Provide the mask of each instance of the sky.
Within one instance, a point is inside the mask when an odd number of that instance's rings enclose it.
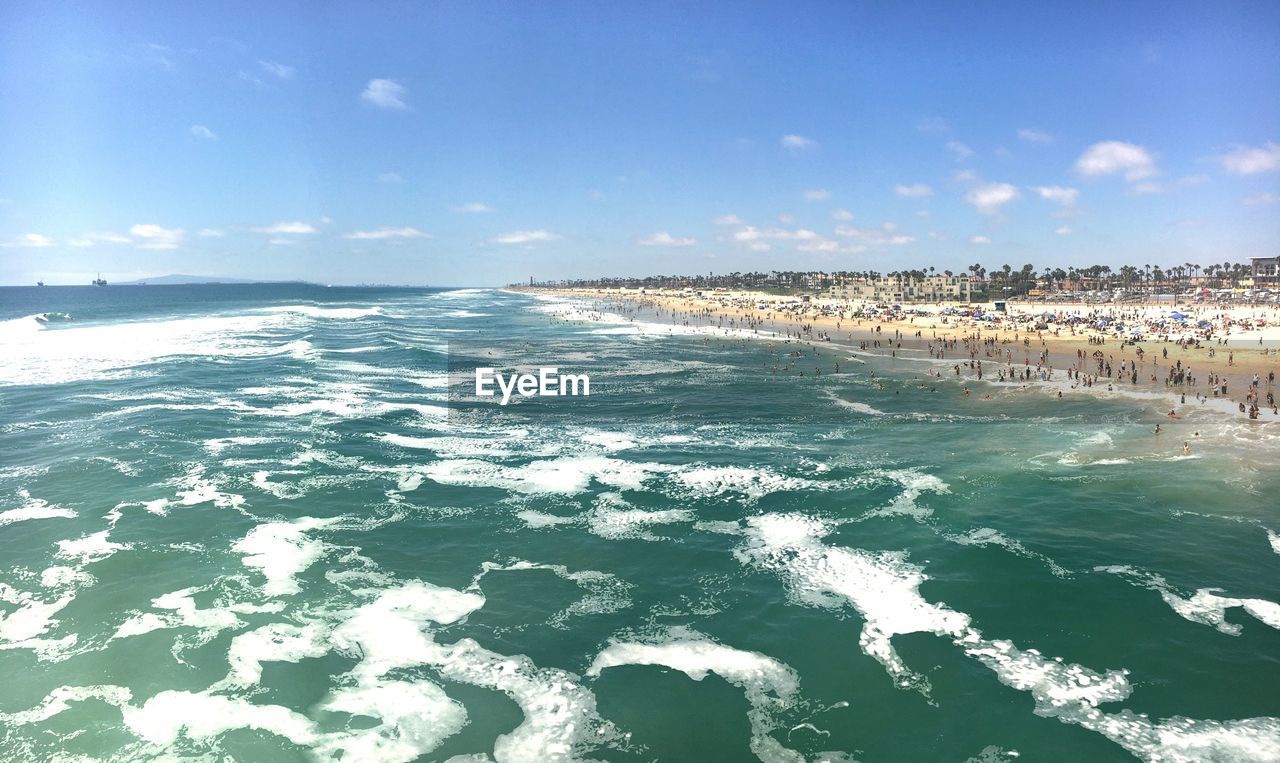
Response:
[[[492,285],[536,279],[780,270],[873,270],[1088,266],[1218,264],[1280,254],[1280,3],[550,2],[55,3],[9,0],[0,5],[0,284],[85,283],[98,272],[112,282],[172,273],[343,283]]]

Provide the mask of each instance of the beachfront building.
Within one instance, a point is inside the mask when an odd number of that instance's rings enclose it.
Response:
[[[832,285],[829,294],[830,298],[850,301],[888,303],[926,302],[969,302],[972,292],[972,278],[967,275],[929,275],[893,274],[888,276],[860,277],[842,280]]]
[[[1260,286],[1265,285],[1275,285],[1280,283],[1280,256],[1251,258],[1251,273],[1254,285]]]

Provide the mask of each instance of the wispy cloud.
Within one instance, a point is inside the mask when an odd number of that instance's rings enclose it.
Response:
[[[1267,192],[1264,192],[1244,197],[1242,201],[1243,204],[1252,206],[1257,205],[1271,204],[1280,203],[1280,194]]]
[[[197,139],[208,140],[216,140],[217,136],[211,129],[204,125],[192,125],[189,129],[189,134]]]
[[[1078,198],[1079,193],[1078,189],[1060,186],[1035,186],[1030,189],[1034,191],[1042,198],[1065,206],[1071,206],[1075,204]]]
[[[494,243],[510,245],[555,241],[563,238],[558,234],[545,230],[521,230],[498,235],[491,239]]]
[[[1005,204],[1019,198],[1020,194],[1015,186],[1007,183],[986,183],[970,189],[964,199],[983,215],[998,215]]]
[[[974,151],[967,145],[959,141],[951,140],[945,144],[946,149],[951,153],[957,161],[962,161],[974,155]]]
[[[911,184],[912,185],[899,184],[895,186],[895,191],[898,196],[906,198],[918,198],[927,197],[933,195],[934,191],[929,185],[921,183]]]
[[[143,48],[143,58],[148,62],[168,71],[172,71],[176,70],[176,53],[173,48],[165,45],[154,43],[147,43]]]
[[[202,228],[197,233],[198,236],[203,237],[221,237],[225,236],[225,232],[223,230],[214,228]]]
[[[354,231],[343,235],[345,239],[359,240],[413,239],[432,238],[429,234],[412,227],[385,227],[376,229],[361,231]]]
[[[49,237],[39,233],[27,233],[0,244],[6,247],[42,248],[54,246],[54,241]]]
[[[969,242],[975,245],[988,245],[992,242],[989,237],[981,235],[975,235],[970,237]]]
[[[403,99],[408,92],[405,87],[394,80],[388,79],[371,79],[361,94],[361,99],[370,104],[379,108],[403,110],[409,108]]]
[[[1269,141],[1265,145],[1254,148],[1240,146],[1225,154],[1221,155],[1218,159],[1226,171],[1238,175],[1249,175],[1280,170],[1280,145]]]
[[[403,183],[404,181],[403,177],[394,172],[385,172],[378,175],[378,181],[382,183],[395,184]]]
[[[909,244],[915,241],[914,237],[906,234],[898,233],[898,225],[887,221],[878,228],[864,228],[853,226],[837,226],[833,232],[838,236],[859,240],[869,245],[887,245],[896,246]]]
[[[636,243],[642,246],[654,246],[683,247],[692,246],[697,243],[696,239],[691,237],[676,237],[665,231],[660,231],[639,239]]]
[[[839,221],[849,221],[854,219],[854,215],[850,210],[842,208],[839,208],[832,210],[831,215],[832,219]]]
[[[740,225],[744,222],[740,217],[735,214],[727,214],[713,219],[713,224],[718,225]]]
[[[811,230],[803,229],[794,230],[775,228],[758,228],[754,226],[748,226],[732,234],[735,241],[746,242],[762,240],[792,240],[797,241],[812,240],[820,238],[819,234]]]
[[[311,234],[316,232],[316,228],[308,223],[300,221],[281,221],[268,226],[256,227],[252,229],[256,232],[270,234]]]
[[[813,241],[807,241],[796,246],[797,251],[810,252],[834,252],[839,250],[839,243],[836,241],[825,239]]]
[[[465,214],[480,214],[494,212],[493,208],[485,203],[476,201],[462,204],[451,207],[452,212]]]
[[[782,147],[794,153],[798,153],[814,149],[818,147],[818,142],[810,138],[796,134],[786,134],[779,140]]]
[[[823,189],[811,189],[803,192],[803,198],[807,201],[824,201],[830,199],[832,194],[829,190]]]
[[[1127,181],[1136,181],[1153,176],[1158,172],[1154,158],[1144,147],[1130,143],[1118,141],[1104,141],[1091,145],[1077,160],[1075,166],[1078,173],[1083,176],[1090,177],[1103,176],[1122,173]]]
[[[175,228],[171,229],[155,224],[136,224],[130,227],[129,232],[138,242],[139,247],[145,249],[176,249],[182,241],[184,234],[183,229]]]
[[[126,244],[134,242],[131,238],[122,234],[110,232],[98,232],[85,234],[75,239],[70,239],[67,243],[73,247],[84,248],[93,246],[97,243],[105,243]]]
[[[1134,184],[1130,189],[1130,194],[1135,195],[1149,195],[1162,193],[1165,189],[1161,183],[1150,181],[1144,181]]]
[[[917,123],[916,127],[919,132],[930,134],[943,134],[949,131],[949,126],[946,120],[940,117],[934,116],[921,118]]]
[[[258,63],[261,70],[274,77],[280,80],[290,80],[294,78],[296,71],[294,67],[278,62],[267,60],[259,60]]]
[[[1054,136],[1044,131],[1031,128],[1022,128],[1017,131],[1017,135],[1019,139],[1025,142],[1036,144],[1048,144],[1054,142]]]
[[[1072,227],[1064,225],[1054,230],[1055,234],[1062,236],[1068,235],[1072,233]]]

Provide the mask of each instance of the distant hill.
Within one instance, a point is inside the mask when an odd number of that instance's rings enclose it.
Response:
[[[175,274],[147,278],[126,282],[119,282],[115,285],[178,285],[201,284],[243,284],[266,283],[303,283],[299,281],[273,281],[212,276],[206,276]]]

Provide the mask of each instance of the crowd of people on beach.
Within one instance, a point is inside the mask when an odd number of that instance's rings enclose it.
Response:
[[[1065,377],[1066,390],[1127,389],[1164,392],[1173,395],[1180,405],[1187,405],[1188,394],[1200,406],[1214,399],[1229,399],[1230,380],[1220,369],[1197,373],[1181,358],[1169,358],[1171,348],[1182,353],[1207,349],[1205,356],[1213,359],[1216,347],[1224,347],[1230,327],[1238,323],[1252,327],[1266,324],[1269,319],[1260,315],[1253,321],[1225,321],[1196,327],[1196,335],[1114,333],[1106,329],[1112,321],[1139,322],[1152,329],[1168,327],[1130,310],[1102,316],[1097,312],[1089,313],[1087,322],[1065,322],[1055,328],[1025,320],[972,320],[954,323],[950,316],[918,328],[910,315],[879,313],[840,313],[824,318],[821,311],[807,310],[791,304],[761,306],[752,300],[740,305],[690,305],[663,297],[635,296],[606,299],[601,309],[633,319],[648,317],[677,326],[773,333],[805,349],[787,349],[786,362],[772,365],[773,374],[821,376],[824,372],[822,365],[810,365],[818,356],[818,344],[834,342],[861,352],[898,358],[900,352],[918,352],[941,363],[951,359],[950,369],[958,380],[993,380],[1002,384],[1050,383]],[[1237,409],[1251,420],[1280,416],[1274,391],[1276,371],[1255,372]],[[1050,340],[1062,337],[1062,329],[1085,345],[1074,349],[1071,354],[1057,353]],[[838,353],[830,353],[825,373],[841,373]],[[1235,350],[1228,349],[1227,367],[1236,367]],[[968,398],[970,391],[964,382],[961,393]],[[1150,344],[1162,345],[1156,353]],[[941,378],[936,369],[929,375]]]

